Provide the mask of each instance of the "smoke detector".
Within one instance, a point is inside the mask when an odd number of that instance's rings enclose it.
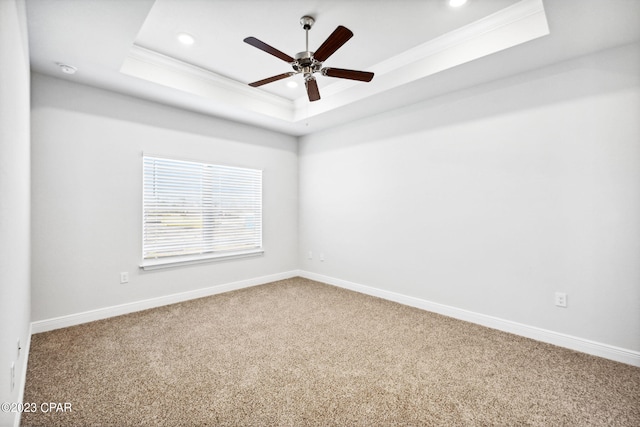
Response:
[[[73,66],[65,64],[59,63],[57,63],[57,64],[63,73],[70,74],[75,74],[77,70],[77,68]]]

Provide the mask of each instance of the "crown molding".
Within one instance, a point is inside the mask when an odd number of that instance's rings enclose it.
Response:
[[[246,110],[289,123],[297,123],[377,94],[448,69],[549,34],[549,30],[542,0],[522,0],[514,5],[385,60],[368,68],[376,74],[373,81],[367,85],[349,80],[340,80],[322,88],[322,102],[310,104],[305,96],[291,100],[251,87],[246,84],[135,44],[131,48],[120,70],[123,73],[196,95],[221,104]]]
[[[282,97],[252,88],[245,84],[221,75],[214,72],[163,54],[136,44],[133,44],[120,69],[122,73],[213,100],[225,103],[287,121],[293,121],[293,105],[291,101]]]
[[[422,44],[372,66],[368,69],[376,74],[366,91],[360,89],[361,83],[349,80],[342,80],[323,88],[323,100],[328,100],[321,107],[305,111],[306,117],[316,115],[428,76],[549,34],[549,30],[542,0],[523,0],[513,5],[472,23]],[[302,97],[294,101],[296,118],[305,104],[306,98]]]
[[[421,59],[427,58],[452,48],[475,40],[484,35],[495,33],[503,34],[513,28],[522,28],[521,24],[526,24],[530,18],[542,18],[543,28],[536,28],[535,33],[522,33],[522,40],[505,41],[505,45],[502,49],[518,44],[549,33],[542,0],[523,0],[513,5],[458,29],[449,32],[439,37],[417,46],[391,58],[375,65],[374,71],[382,75],[417,62]]]

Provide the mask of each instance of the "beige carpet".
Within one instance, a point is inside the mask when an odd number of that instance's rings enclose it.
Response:
[[[71,403],[71,412],[23,414],[22,426],[281,426],[492,425],[563,425],[570,426],[601,425],[640,426],[640,369],[564,349],[304,279],[297,278],[32,336],[24,403]]]

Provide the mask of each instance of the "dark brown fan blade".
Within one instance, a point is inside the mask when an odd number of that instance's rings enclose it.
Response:
[[[354,35],[350,30],[343,26],[338,26],[334,31],[316,51],[314,54],[314,58],[319,62],[323,62],[327,59]]]
[[[305,81],[305,85],[307,90],[309,101],[316,101],[320,99],[320,95],[318,87],[315,78],[311,78]]]
[[[361,71],[344,69],[334,68],[322,68],[322,74],[326,76],[338,78],[348,79],[362,81],[366,82],[370,82],[374,76],[374,73],[370,72]]]
[[[296,61],[292,57],[259,40],[254,37],[248,37],[243,40],[248,44],[251,45],[289,63]]]
[[[286,78],[290,77],[296,74],[297,73],[291,72],[287,72],[289,73],[285,73],[267,78],[262,80],[251,83],[249,83],[250,86],[255,87],[270,83]]]

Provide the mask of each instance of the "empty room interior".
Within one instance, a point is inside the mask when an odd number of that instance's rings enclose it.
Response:
[[[408,0],[390,1],[338,0],[0,0],[0,425],[298,425],[640,425],[640,0]]]

